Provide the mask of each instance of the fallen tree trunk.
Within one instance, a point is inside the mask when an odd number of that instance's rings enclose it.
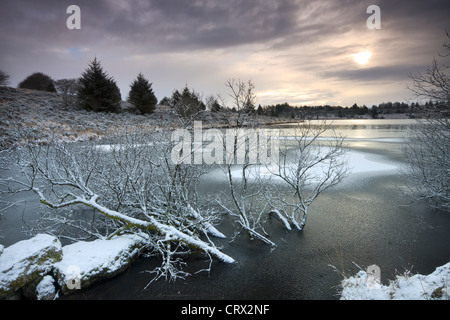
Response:
[[[216,248],[211,246],[204,242],[178,230],[172,226],[166,225],[157,221],[152,216],[148,215],[148,221],[134,218],[113,210],[108,209],[97,202],[99,196],[95,195],[90,199],[86,199],[79,197],[69,201],[58,204],[52,203],[45,199],[44,195],[38,189],[34,188],[33,189],[40,197],[40,202],[54,209],[80,204],[93,208],[102,214],[110,218],[118,220],[128,225],[128,227],[136,227],[140,229],[148,230],[159,234],[172,241],[184,243],[190,247],[200,250],[226,263],[232,263],[236,262],[233,258],[223,253]]]

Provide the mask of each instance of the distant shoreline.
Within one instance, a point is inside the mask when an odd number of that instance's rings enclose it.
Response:
[[[179,127],[180,123],[166,106],[158,105],[154,113],[146,115],[142,115],[125,108],[127,103],[123,103],[124,108],[121,113],[107,113],[87,111],[73,106],[64,105],[62,94],[0,86],[0,150],[9,148],[15,144],[26,140],[38,143],[45,143],[51,140],[70,141],[83,141],[101,138],[111,134],[128,130],[150,130],[173,129]],[[372,117],[368,114],[349,117],[323,116],[319,115],[313,116],[305,115],[301,118],[297,117],[271,116],[260,114],[255,110],[254,115],[245,115],[242,127],[253,125],[261,126],[282,124],[297,123],[309,120],[341,120],[360,119],[412,119],[405,113],[393,113],[380,115],[376,118]],[[202,121],[206,128],[229,128],[234,127],[233,122],[237,113],[220,111],[216,112],[202,111],[195,120]]]

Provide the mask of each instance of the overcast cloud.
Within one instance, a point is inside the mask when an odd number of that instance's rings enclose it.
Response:
[[[159,100],[186,85],[205,95],[214,94],[226,94],[224,83],[229,78],[254,81],[260,104],[274,103],[350,105],[354,103],[370,105],[386,101],[403,101],[412,97],[407,88],[408,74],[423,70],[442,49],[446,28],[450,30],[450,4],[448,0],[423,1],[401,0],[393,1],[329,0],[315,1],[293,0],[138,0],[134,1],[80,0],[62,1],[2,0],[0,14],[0,69],[11,75],[11,85],[15,86],[28,75],[37,71],[44,72],[55,79],[79,77],[90,61],[96,56],[109,74],[115,78],[121,90],[123,99],[127,98],[130,83],[140,71],[150,80]],[[81,30],[70,30],[66,28],[67,8],[72,3],[81,8]],[[381,30],[368,30],[366,8],[373,3],[381,8]],[[353,55],[366,49],[373,54],[367,64],[359,65],[353,61]]]

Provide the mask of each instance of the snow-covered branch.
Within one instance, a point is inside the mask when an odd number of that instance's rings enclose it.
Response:
[[[176,250],[188,251],[192,250],[204,252],[209,258],[214,258],[227,263],[233,263],[234,259],[220,251],[207,236],[205,241],[201,238],[208,235],[226,237],[212,225],[216,219],[213,214],[205,215],[198,210],[199,205],[196,193],[196,185],[205,168],[172,163],[170,156],[171,142],[167,132],[142,132],[111,136],[101,142],[72,143],[49,142],[44,145],[28,145],[19,151],[21,155],[18,161],[24,175],[24,179],[7,179],[2,182],[11,191],[31,190],[37,194],[41,203],[52,210],[46,210],[43,217],[51,233],[72,232],[69,238],[82,237],[80,230],[87,234],[101,238],[109,238],[117,233],[128,232],[146,232],[151,235],[148,247],[157,252],[168,251],[161,255],[165,265],[158,270],[165,275],[177,277],[183,273],[178,267],[183,265],[176,259],[171,259]]]
[[[348,174],[345,157],[344,138],[335,135],[331,138],[324,141],[319,139],[324,132],[330,131],[330,126],[325,121],[319,124],[303,123],[287,138],[284,148],[280,150],[280,164],[266,168],[273,176],[283,183],[274,183],[272,189],[268,191],[267,198],[273,209],[271,213],[277,216],[285,226],[292,224],[297,230],[303,230],[308,216],[308,208],[321,193],[342,181]],[[285,186],[289,192],[283,191]]]
[[[426,200],[436,208],[446,211],[450,211],[450,190],[449,186],[450,178],[450,159],[449,155],[450,143],[450,67],[447,62],[438,61],[435,57],[425,74],[420,73],[409,76],[414,81],[410,90],[420,99],[427,99],[426,105],[416,104],[416,111],[422,118],[410,131],[409,139],[405,141],[404,153],[408,164],[408,176],[411,180],[412,187],[406,193],[414,199]],[[450,58],[450,34],[446,32],[447,41],[443,46],[448,50],[446,54],[441,55],[440,58]]]
[[[240,227],[248,234],[251,239],[257,239],[271,246],[276,244],[266,236],[262,227],[263,221],[268,211],[267,202],[261,202],[267,182],[262,180],[258,171],[259,165],[257,161],[267,146],[261,149],[261,141],[262,137],[257,129],[257,121],[244,121],[247,115],[253,112],[256,99],[254,92],[254,86],[251,81],[247,83],[230,79],[226,84],[230,91],[229,96],[236,113],[230,120],[231,129],[227,129],[219,140],[225,153],[225,161],[220,166],[226,178],[229,187],[223,199],[218,199],[219,205],[234,218]]]

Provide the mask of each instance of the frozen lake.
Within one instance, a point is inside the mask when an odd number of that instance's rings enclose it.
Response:
[[[311,206],[307,223],[304,232],[288,231],[276,220],[270,220],[264,226],[277,246],[274,250],[260,242],[250,241],[246,235],[239,236],[232,242],[228,239],[214,241],[223,251],[237,260],[237,264],[229,265],[214,261],[211,273],[199,273],[173,283],[158,281],[143,289],[152,276],[141,271],[153,269],[161,263],[158,258],[142,258],[123,274],[70,297],[69,299],[293,299],[336,299],[342,275],[336,273],[330,265],[349,276],[358,272],[357,264],[363,269],[373,264],[380,266],[382,279],[384,283],[411,267],[413,272],[425,274],[432,272],[438,266],[450,261],[450,216],[430,209],[423,202],[409,206],[409,201],[399,190],[406,182],[401,172],[403,158],[401,150],[407,128],[415,121],[409,120],[335,120],[333,127],[347,139],[349,163],[354,170],[344,183],[320,196]],[[30,196],[25,206],[8,210],[0,223],[1,243],[6,246],[23,238],[21,216],[32,215],[40,205]],[[206,195],[226,188],[226,182],[211,174],[203,183],[200,191]],[[209,266],[202,256],[191,256],[187,258],[187,271],[195,272]],[[229,237],[233,235],[232,222],[225,216],[219,229]],[[280,126],[282,136],[289,137],[295,125]]]

